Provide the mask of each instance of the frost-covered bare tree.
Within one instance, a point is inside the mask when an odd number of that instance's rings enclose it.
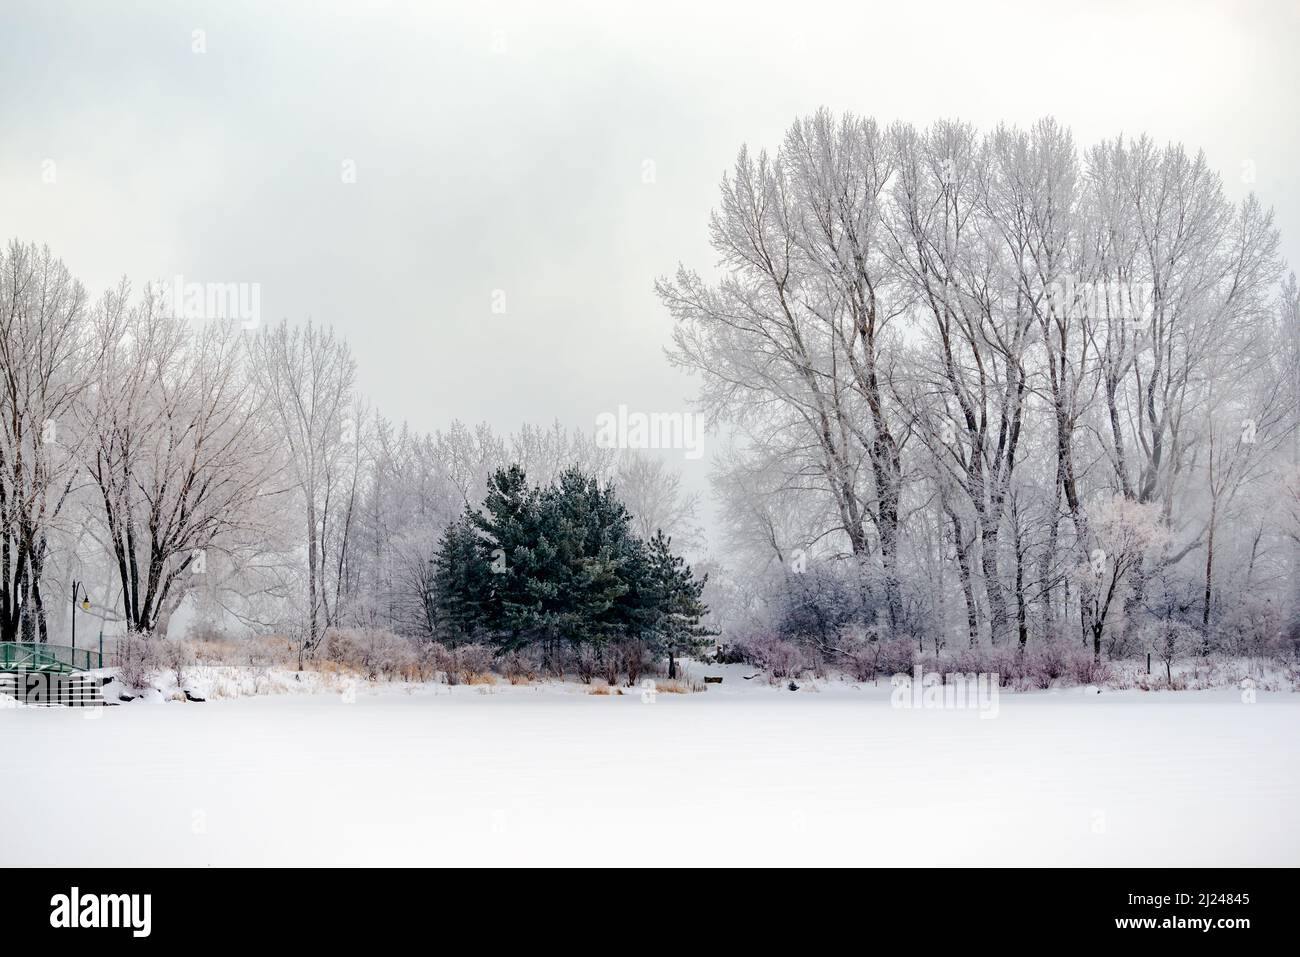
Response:
[[[812,530],[813,539],[834,530],[863,570],[864,584],[873,577],[884,593],[891,621],[898,618],[900,604],[896,569],[901,453],[884,383],[890,373],[881,358],[899,302],[892,292],[896,271],[884,251],[880,204],[891,170],[887,139],[874,122],[850,116],[838,122],[825,111],[794,125],[775,157],[742,149],[733,172],[722,183],[722,203],[711,219],[709,234],[727,272],[715,284],[682,267],[674,280],[658,282],[657,291],[677,322],[671,360],[702,375],[701,405],[712,420],[729,419],[752,446],[778,455],[786,463],[783,485],[826,497],[833,506],[833,529]]]
[[[301,508],[306,579],[306,618],[299,659],[312,652],[339,615],[343,576],[355,513],[361,451],[361,423],[355,415],[355,362],[347,345],[330,330],[313,325],[293,326],[284,321],[258,333],[252,349],[254,384],[265,406],[270,430],[278,439],[285,454],[284,475]]]
[[[699,495],[683,491],[680,472],[672,468],[664,459],[631,450],[621,456],[614,473],[613,480],[619,496],[633,516],[633,527],[639,537],[648,541],[660,530],[670,537],[678,548],[688,551],[701,545],[703,540],[698,513]]]
[[[486,491],[487,478],[498,463],[505,462],[507,455],[504,441],[485,423],[471,428],[459,420],[454,420],[447,432],[438,432],[430,439],[432,455],[441,463],[459,496],[461,507],[481,500]]]
[[[1261,383],[1270,315],[1281,270],[1272,215],[1252,196],[1235,206],[1225,197],[1220,179],[1201,154],[1190,156],[1180,144],[1160,148],[1145,138],[1103,142],[1087,154],[1091,180],[1094,274],[1107,294],[1096,297],[1094,329],[1105,427],[1098,429],[1120,493],[1137,502],[1158,504],[1173,536],[1170,548],[1156,560],[1175,564],[1204,548],[1206,579],[1212,579],[1219,508],[1234,471],[1224,462],[1227,418],[1236,415],[1235,432],[1247,418],[1238,389],[1272,391]],[[1145,566],[1136,569],[1127,622],[1131,633],[1145,578],[1156,570]],[[1208,480],[1209,508],[1203,499]]]
[[[49,555],[51,530],[61,517],[73,487],[80,434],[72,424],[77,405],[90,382],[98,354],[87,313],[85,291],[48,249],[13,242],[0,251],[0,640],[47,640],[46,601],[41,585]]]
[[[1089,525],[1097,546],[1090,555],[1090,560],[1077,566],[1076,575],[1089,583],[1081,592],[1086,613],[1082,617],[1090,638],[1095,661],[1100,659],[1103,638],[1118,609],[1129,604],[1124,600],[1127,590],[1135,588],[1135,578],[1151,556],[1168,542],[1168,529],[1161,520],[1158,506],[1151,503],[1140,503],[1121,496],[1116,496],[1108,501],[1099,502],[1090,508]]]
[[[120,586],[124,617],[130,631],[165,633],[169,617],[196,577],[205,574],[209,550],[220,551],[231,537],[250,530],[253,504],[262,496],[270,467],[270,441],[261,425],[260,397],[247,387],[247,351],[239,327],[223,321],[196,326],[169,315],[158,292],[148,286],[134,303],[125,283],[104,299],[97,313],[100,355],[83,409],[81,456],[94,489],[94,507]]]
[[[440,532],[458,515],[488,473],[488,467],[467,464],[481,453],[471,449],[473,433],[456,423],[452,429],[455,441],[417,433],[404,424],[398,428],[377,413],[366,433],[368,466],[357,496],[359,502],[348,589],[352,596],[350,618],[360,623],[383,625],[402,633],[431,635],[430,565]],[[480,429],[479,436],[491,433]]]
[[[612,476],[618,460],[618,450],[598,445],[594,433],[580,429],[567,429],[557,420],[549,428],[526,424],[505,440],[509,461],[521,465],[531,480],[543,484],[554,482],[566,468],[575,467],[606,481]]]
[[[1027,301],[1045,292],[1024,288],[1017,267],[1028,240],[1019,230],[1033,196],[1026,196],[1032,145],[1003,129],[982,141],[968,124],[941,122],[923,134],[902,125],[894,129],[900,169],[895,182],[893,229],[900,264],[916,294],[920,347],[916,372],[942,403],[940,430],[952,436],[940,458],[969,500],[980,541],[979,551],[993,642],[1009,638],[1008,594],[1003,580],[1001,546],[1007,500],[1016,463],[1029,386],[1028,354],[1036,319]]]

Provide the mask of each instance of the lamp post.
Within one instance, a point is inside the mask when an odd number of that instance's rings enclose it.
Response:
[[[77,593],[80,588],[82,596],[80,604],[83,611],[89,611],[91,606],[83,584],[74,579],[72,583],[72,617],[71,646],[74,653],[74,659],[75,661],[76,619],[76,612],[78,604]]]

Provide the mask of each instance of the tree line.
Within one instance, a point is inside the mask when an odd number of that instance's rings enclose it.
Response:
[[[91,606],[90,626],[164,637],[183,603],[194,613],[191,630],[200,634],[252,631],[288,634],[306,658],[338,627],[380,627],[410,637],[433,637],[436,624],[429,610],[432,560],[444,530],[487,494],[492,473],[516,463],[544,484],[574,466],[603,483],[616,484],[636,536],[649,542],[659,528],[685,548],[700,543],[696,497],[682,490],[680,476],[659,458],[597,446],[587,431],[528,425],[509,435],[455,421],[445,430],[426,434],[385,418],[358,390],[356,362],[347,343],[327,327],[283,321],[254,328],[223,316],[193,316],[168,301],[166,283],[134,288],[126,279],[94,300],[50,249],[14,241],[0,252],[0,640],[68,642],[71,582],[78,581]]]
[[[721,268],[708,277],[684,267],[656,287],[673,323],[670,361],[699,374],[699,409],[724,429],[712,471],[719,533],[705,554],[697,502],[662,459],[598,446],[589,430],[526,426],[511,435],[461,423],[427,434],[386,418],[361,394],[349,345],[326,327],[282,322],[249,329],[221,317],[179,317],[163,286],[121,283],[94,299],[48,249],[11,241],[0,258],[0,640],[51,641],[68,632],[67,588],[77,579],[108,627],[162,636],[187,601],[200,631],[239,627],[290,634],[306,657],[338,626],[379,626],[406,636],[484,636],[501,645],[554,642],[562,627],[588,648],[652,629],[633,614],[659,530],[711,572],[701,594],[711,625],[732,637],[775,632],[817,645],[830,659],[885,636],[933,648],[1075,643],[1102,655],[1263,651],[1294,634],[1300,569],[1300,288],[1283,263],[1273,214],[1252,194],[1233,201],[1203,154],[1124,136],[1083,148],[1054,120],[984,132],[952,120],[923,129],[823,111],[795,121],[775,153],[741,151],[708,226]],[[474,560],[458,573],[488,586],[477,606],[439,563],[453,546]],[[496,511],[501,499],[524,509],[535,542]],[[504,572],[482,572],[493,548],[504,554]],[[628,515],[616,521],[611,486]]]
[[[832,652],[848,641],[819,623],[838,617],[862,638],[887,634],[941,646],[1011,646],[1059,640],[1087,643],[1095,656],[1132,654],[1152,640],[1176,640],[1190,653],[1233,644],[1245,631],[1272,640],[1294,616],[1300,568],[1296,417],[1300,360],[1300,290],[1281,260],[1273,214],[1252,194],[1233,202],[1204,155],[1145,137],[1119,137],[1082,149],[1056,120],[983,132],[966,123],[945,120],[924,128],[823,111],[795,121],[774,153],[741,150],[708,226],[721,267],[710,277],[684,267],[656,287],[676,326],[671,361],[700,375],[700,406],[732,431],[714,477],[724,516],[730,592],[713,601],[732,627],[751,631],[803,620]]]

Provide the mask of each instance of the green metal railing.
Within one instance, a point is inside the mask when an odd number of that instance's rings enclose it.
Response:
[[[18,642],[0,642],[0,672],[65,672],[97,669],[103,667],[103,658],[98,651],[58,645]]]

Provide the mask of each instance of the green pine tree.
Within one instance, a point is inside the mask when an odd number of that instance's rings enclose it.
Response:
[[[435,614],[435,638],[450,643],[476,640],[490,629],[492,620],[492,574],[484,552],[482,539],[466,514],[451,524],[443,535],[433,559],[433,599]]]
[[[648,544],[648,604],[651,624],[649,631],[659,651],[669,658],[669,679],[677,676],[677,659],[683,655],[698,653],[707,645],[707,639],[717,633],[699,624],[709,609],[701,600],[708,576],[697,579],[684,559],[671,553],[671,541],[660,529]]]
[[[439,636],[447,640],[492,640],[502,651],[538,643],[554,654],[563,644],[603,646],[626,637],[641,640],[670,660],[670,675],[676,677],[676,658],[698,650],[711,633],[699,625],[707,610],[701,600],[705,580],[697,580],[683,559],[672,554],[670,540],[660,532],[647,544],[633,534],[630,515],[611,487],[573,467],[546,488],[530,487],[523,469],[515,465],[492,474],[482,506],[472,509],[445,531],[434,560],[434,596]]]

